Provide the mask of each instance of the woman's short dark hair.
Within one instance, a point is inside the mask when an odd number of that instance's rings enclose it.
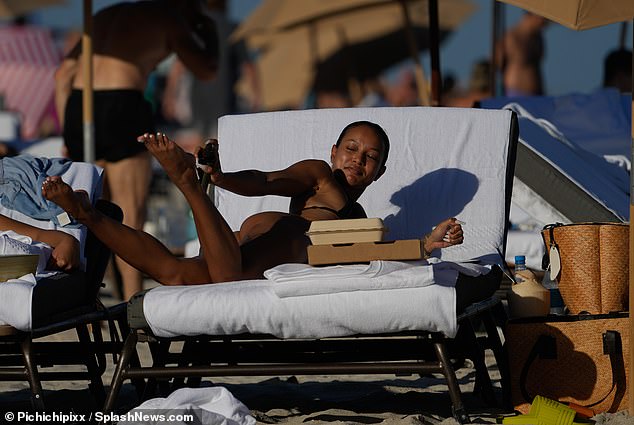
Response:
[[[381,142],[383,146],[384,150],[384,155],[382,161],[380,165],[383,166],[385,165],[388,157],[390,145],[389,139],[384,129],[379,125],[375,123],[368,121],[362,121],[364,120],[350,123],[343,129],[337,140],[336,145],[338,147],[343,139],[348,130],[361,126],[365,126],[373,130]]]

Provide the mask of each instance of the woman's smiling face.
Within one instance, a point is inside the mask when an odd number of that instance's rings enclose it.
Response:
[[[373,129],[367,125],[359,125],[350,128],[346,131],[338,146],[333,146],[331,152],[332,171],[340,170],[342,171],[349,186],[356,188],[365,188],[382,175],[385,169],[383,162],[383,158],[385,154],[383,144],[379,137]]]

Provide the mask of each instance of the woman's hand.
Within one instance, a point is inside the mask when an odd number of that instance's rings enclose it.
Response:
[[[463,243],[464,237],[461,222],[455,218],[449,218],[438,224],[431,233],[427,234],[423,239],[422,243],[424,252],[424,257],[428,258],[433,250],[444,248]]]
[[[207,139],[205,142],[204,147],[200,148],[196,154],[197,165],[204,173],[208,174],[212,183],[216,184],[221,180],[223,175],[220,162],[218,147],[218,140],[214,139]]]
[[[69,235],[64,235],[54,247],[48,262],[47,269],[52,270],[58,270],[69,271],[75,269],[80,265],[79,252],[80,251],[79,242],[73,237]]]

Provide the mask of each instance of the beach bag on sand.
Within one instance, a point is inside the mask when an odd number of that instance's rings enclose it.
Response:
[[[564,302],[571,314],[578,314],[584,312],[595,314],[607,313],[619,311],[628,311],[629,271],[629,225],[621,223],[578,223],[565,225],[557,223],[545,226],[542,233],[546,251],[543,268],[556,274],[560,292]]]
[[[571,315],[525,318],[509,320],[505,330],[505,342],[508,359],[510,398],[513,408],[527,414],[534,396],[538,395],[563,402],[570,402],[592,409],[595,413],[620,411],[628,408],[627,382],[629,355],[629,322],[627,312],[599,315]]]

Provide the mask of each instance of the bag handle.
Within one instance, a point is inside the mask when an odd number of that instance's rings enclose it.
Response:
[[[584,406],[589,407],[595,406],[607,399],[612,392],[616,390],[612,404],[608,411],[614,411],[619,405],[625,394],[626,389],[625,385],[626,379],[625,367],[622,354],[622,340],[619,332],[614,330],[608,330],[602,334],[603,346],[603,353],[609,355],[612,378],[612,384],[606,395],[595,402]],[[536,341],[528,355],[520,374],[520,390],[523,398],[531,403],[534,397],[530,396],[526,387],[526,383],[530,367],[538,356],[542,359],[557,359],[557,354],[556,337],[549,335],[541,334]]]
[[[526,383],[529,370],[534,361],[538,355],[543,359],[557,359],[556,346],[556,341],[555,337],[549,335],[541,334],[536,341],[528,355],[520,374],[520,390],[523,398],[527,401],[532,402],[533,398],[529,395],[526,387]]]
[[[553,224],[548,224],[544,226],[542,230],[548,230],[549,234],[550,246],[546,241],[545,237],[542,236],[545,248],[544,254],[542,258],[542,269],[547,271],[550,264],[550,258],[549,254],[551,246],[555,246],[559,250],[558,245],[555,240],[554,233],[554,228],[559,227],[565,225],[561,222],[557,222]]]
[[[622,354],[622,341],[620,333],[614,330],[608,330],[602,334],[603,348],[603,353],[609,355],[612,375],[612,385],[607,395],[599,401],[588,406],[591,407],[596,405],[604,400],[614,390],[616,390],[612,404],[607,411],[615,411],[619,406],[621,401],[625,395],[626,385],[619,385],[627,381],[624,362]]]

